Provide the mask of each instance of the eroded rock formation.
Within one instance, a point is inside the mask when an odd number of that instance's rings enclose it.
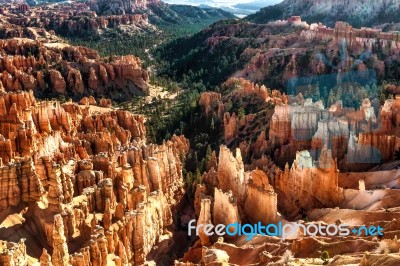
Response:
[[[148,260],[147,256],[160,241],[173,241],[168,229],[173,223],[173,213],[184,195],[182,171],[182,163],[189,148],[188,139],[175,136],[170,140],[159,146],[146,143],[146,132],[142,117],[120,110],[106,109],[95,116],[90,111],[91,105],[78,105],[74,103],[43,102],[37,101],[31,92],[2,92],[0,100],[2,121],[0,132],[2,140],[0,175],[0,216],[1,220],[0,235],[12,239],[13,234],[8,230],[24,230],[21,226],[26,226],[26,242],[16,244],[4,242],[1,257],[2,264],[16,263],[20,265],[26,265],[27,255],[37,259],[44,265],[107,265],[112,262],[125,266],[129,263],[141,264]],[[13,222],[13,216],[22,218]]]
[[[132,56],[115,57],[111,60],[101,59],[96,51],[83,47],[76,47],[61,43],[45,43],[28,39],[8,39],[0,41],[0,50],[4,56],[0,61],[0,75],[1,89],[6,91],[33,90],[38,96],[65,95],[79,99],[85,96],[93,96],[97,97],[104,96],[117,100],[128,99],[133,95],[144,95],[148,93],[148,75],[141,67],[141,62],[139,58]]]
[[[114,29],[123,26],[133,33],[150,27],[147,14],[132,14],[119,13],[113,14],[111,13],[100,16],[96,14],[101,12],[92,2],[80,3],[70,2],[72,3],[66,3],[43,6],[36,6],[21,12],[21,5],[15,5],[9,4],[5,6],[2,14],[6,21],[19,27],[13,29],[15,30],[7,29],[0,30],[0,34],[7,38],[18,37],[23,37],[27,32],[34,39],[40,38],[42,34],[38,34],[31,28],[40,28],[54,31],[59,34],[65,36],[87,36],[87,34],[98,35],[109,29]],[[106,6],[102,4],[102,10]],[[107,2],[107,5],[111,3]]]
[[[320,258],[318,250],[322,248],[334,256],[330,263],[339,265],[350,263],[366,265],[380,261],[385,265],[394,265],[399,257],[397,234],[399,224],[392,219],[398,215],[398,176],[397,163],[392,160],[398,156],[398,128],[399,97],[390,98],[381,106],[373,97],[360,99],[360,108],[344,107],[343,101],[339,101],[327,108],[323,105],[326,101],[314,101],[301,94],[290,96],[275,94],[268,90],[255,89],[260,87],[242,80],[230,79],[222,89],[222,93],[208,92],[202,94],[199,101],[203,114],[210,120],[219,121],[222,132],[220,142],[228,145],[219,147],[218,159],[211,159],[206,173],[202,174],[202,184],[197,186],[194,203],[196,216],[203,222],[223,225],[238,223],[263,224],[294,221],[308,225],[347,223],[351,229],[364,225],[381,225],[385,230],[384,241],[365,236],[352,238],[335,236],[306,237],[300,229],[292,239],[279,244],[277,238],[259,235],[250,241],[245,236],[237,237],[225,236],[221,238],[202,236],[175,265],[190,265],[195,262],[210,265],[227,262],[240,265],[263,263],[311,263],[309,257]],[[353,256],[341,256],[345,242],[352,245]],[[244,109],[239,112],[229,109],[238,103]],[[350,88],[350,92],[362,97],[364,93]],[[211,205],[211,218],[205,205]],[[378,162],[387,163],[372,169]],[[364,169],[371,169],[367,172],[353,173]],[[207,210],[205,217],[202,210]]]

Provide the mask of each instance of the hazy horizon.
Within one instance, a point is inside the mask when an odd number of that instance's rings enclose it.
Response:
[[[251,3],[255,2],[259,4],[261,2],[265,2],[265,6],[276,4],[281,2],[284,0],[265,0],[263,1],[257,0],[209,0],[164,0],[164,2],[172,4],[178,4],[199,5],[208,5],[216,7],[231,7],[237,4],[247,3]]]

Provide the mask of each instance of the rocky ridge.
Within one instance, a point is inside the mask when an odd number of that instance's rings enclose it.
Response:
[[[0,60],[1,81],[0,88],[4,91],[34,90],[37,95],[46,97],[63,95],[79,99],[84,96],[93,95],[97,97],[104,96],[117,100],[130,98],[132,94],[139,95],[147,95],[148,85],[148,75],[141,67],[141,62],[139,58],[132,56],[122,56],[109,59],[101,59],[96,51],[83,47],[76,47],[62,43],[45,43],[24,38],[13,38],[0,41],[1,52],[3,56]]]
[[[399,22],[394,14],[398,13],[400,1],[396,0],[387,0],[367,1],[357,0],[353,1],[333,0],[285,0],[278,4],[265,7],[258,12],[247,17],[250,20],[257,23],[264,23],[280,19],[286,19],[292,16],[301,16],[309,22],[321,22],[330,26],[334,25],[337,20],[345,21],[357,26],[374,26],[387,23]]]
[[[361,27],[357,28],[347,23],[338,21],[332,26],[327,26],[321,23],[307,23],[300,17],[291,17],[284,20],[272,21],[266,24],[257,24],[239,20],[232,20],[228,22],[215,23],[196,35],[185,39],[185,52],[193,51],[199,63],[193,67],[192,71],[204,79],[206,75],[202,74],[201,69],[207,69],[209,73],[215,75],[219,74],[208,64],[218,64],[224,78],[221,83],[231,77],[248,79],[254,82],[264,84],[272,88],[278,88],[290,94],[306,93],[308,84],[313,89],[319,86],[321,96],[321,90],[326,87],[327,94],[322,97],[329,102],[324,105],[331,105],[337,101],[328,95],[332,88],[337,88],[341,85],[340,80],[355,80],[353,87],[358,86],[372,85],[376,80],[397,80],[396,67],[399,60],[399,35],[396,31],[390,32],[385,32],[379,29]],[[173,60],[173,65],[177,70],[177,75],[180,79],[182,70],[192,65],[178,46],[170,45],[164,57],[168,60]],[[214,57],[204,56],[218,51],[222,54],[226,49],[237,56],[224,55],[229,65],[214,62]],[[347,89],[344,82],[342,89]],[[318,99],[318,94],[313,96]],[[307,97],[312,96],[309,92]]]
[[[96,11],[92,10],[90,6],[84,3],[71,2],[62,4],[46,5],[31,7],[27,5],[9,4],[3,7],[1,19],[19,27],[22,31],[31,28],[42,28],[53,31],[63,36],[86,36],[91,35],[95,36],[100,35],[106,31],[119,28],[124,28],[129,33],[139,32],[145,30],[152,29],[148,22],[148,16],[145,14],[131,14],[111,15],[98,16]],[[3,32],[4,37],[18,37],[8,35]]]

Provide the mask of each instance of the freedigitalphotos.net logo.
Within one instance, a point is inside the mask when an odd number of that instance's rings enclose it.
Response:
[[[282,240],[295,237],[299,234],[306,236],[321,236],[326,237],[341,236],[343,237],[351,235],[358,236],[383,236],[383,228],[380,226],[363,226],[355,227],[350,230],[349,225],[345,224],[326,224],[318,223],[314,224],[288,223],[284,224],[281,222],[264,225],[260,222],[253,224],[241,224],[237,222],[226,225],[222,224],[214,225],[209,223],[207,224],[199,224],[195,225],[196,221],[197,220],[193,219],[188,223],[188,235],[190,236],[194,235],[199,236],[201,232],[208,236],[218,235],[219,236],[245,236],[248,241],[258,235],[263,236],[273,236],[282,238]]]

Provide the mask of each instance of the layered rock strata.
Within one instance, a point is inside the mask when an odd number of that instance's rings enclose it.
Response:
[[[144,95],[148,93],[148,73],[142,69],[140,59],[133,56],[126,56],[114,57],[110,60],[100,58],[97,52],[88,48],[71,46],[63,43],[45,43],[28,39],[6,39],[0,41],[0,52],[4,55],[0,61],[0,90],[5,91],[28,91],[33,90],[37,96],[68,96],[78,98],[91,95],[99,98],[103,96],[117,100],[128,99],[133,95]]]
[[[118,265],[141,264],[152,258],[146,257],[161,240],[172,242],[171,233],[168,228],[173,224],[173,214],[180,203],[184,194],[182,171],[182,163],[189,148],[188,141],[183,137],[175,137],[161,145],[147,144],[143,117],[120,110],[105,109],[96,115],[89,112],[91,105],[78,105],[71,102],[65,103],[37,101],[31,92],[3,92],[0,99],[2,121],[0,132],[2,140],[0,175],[0,234],[3,241],[15,239],[10,230],[22,230],[26,236],[26,243],[5,242],[1,259],[3,265],[11,264],[26,265],[28,256],[35,259],[44,265],[107,265],[112,262]],[[21,217],[18,223],[11,217]],[[156,251],[161,254],[169,249]]]

